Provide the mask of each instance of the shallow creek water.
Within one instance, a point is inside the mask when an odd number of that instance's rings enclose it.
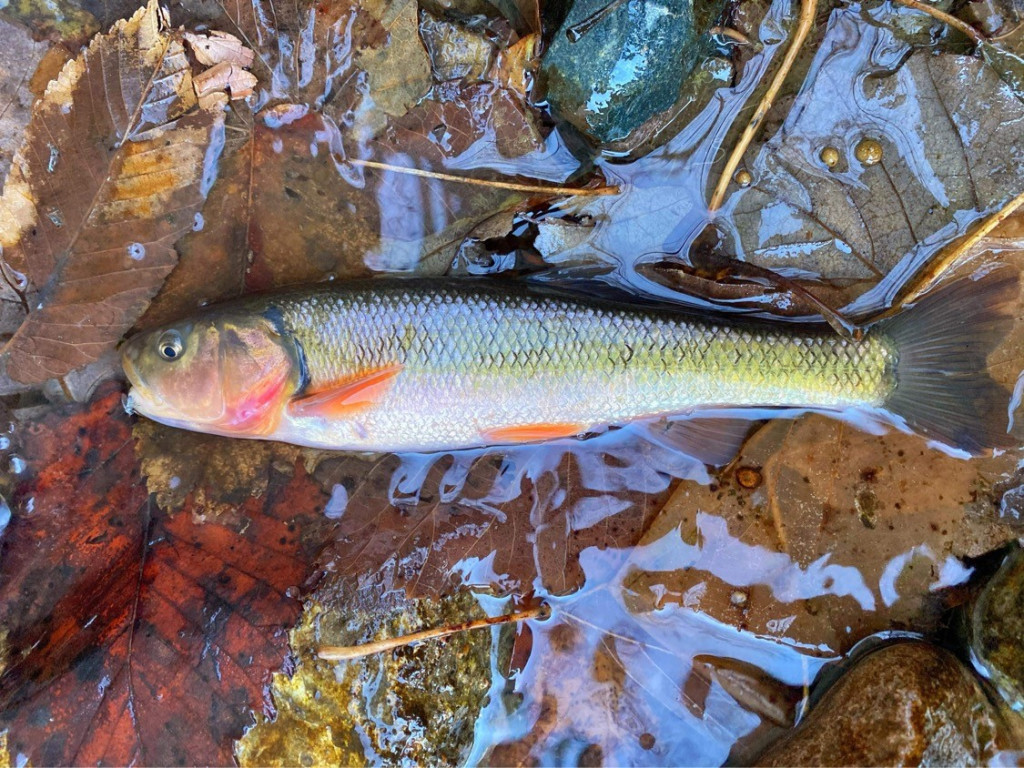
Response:
[[[239,762],[424,761],[513,764],[704,765],[749,762],[808,713],[818,681],[868,646],[893,638],[927,638],[983,672],[961,620],[1020,531],[1019,450],[969,460],[864,419],[749,411],[753,432],[734,462],[716,471],[628,426],[580,441],[430,455],[350,456],[177,432],[119,413],[117,384],[106,382],[86,405],[69,406],[35,392],[10,397],[0,526],[1,567],[10,576],[2,604],[11,617],[0,639],[28,659],[3,668],[5,746],[17,764],[75,762],[123,754],[91,743],[94,729],[135,733],[139,762],[216,762],[233,751]],[[855,315],[885,306],[915,269],[992,209],[1021,177],[1019,150],[996,162],[992,154],[1019,141],[1024,105],[941,45],[933,28],[905,8],[848,4],[824,11],[794,79],[746,157],[753,184],[732,187],[720,212],[709,213],[706,200],[738,128],[786,41],[793,8],[780,0],[733,19],[761,44],[738,55],[720,45],[698,96],[647,150],[597,152],[540,103],[528,124],[538,130],[533,148],[508,156],[517,128],[500,89],[435,82],[430,96],[399,119],[394,103],[377,104],[349,28],[335,24],[328,45],[314,20],[257,44],[268,73],[250,105],[232,107],[210,195],[193,231],[179,243],[180,263],[140,327],[242,292],[384,272],[452,275],[539,272],[554,283],[595,275],[619,289],[724,313],[760,311],[766,304],[751,291],[681,293],[673,288],[709,285],[648,269],[667,257],[693,264],[710,251],[778,271]],[[551,617],[472,633],[435,651],[408,651],[397,671],[385,661],[329,663],[314,658],[314,647],[511,611],[543,601]],[[190,744],[186,715],[163,718],[159,702],[189,691],[219,713],[208,746],[179,752],[163,747],[155,723]],[[426,165],[439,173],[560,184],[618,185],[619,194],[552,198],[403,172]],[[1018,395],[1010,407],[1019,433],[1020,323],[992,356],[994,376]],[[984,120],[953,87],[980,89],[999,116]],[[1021,267],[1009,236],[965,270],[996,260]],[[184,14],[229,31],[223,12],[196,5]],[[855,159],[865,136],[881,142],[881,165]],[[383,615],[414,615],[405,624],[373,624],[376,597]],[[430,705],[412,707],[415,689],[436,685]],[[77,748],[47,730],[70,721]],[[842,157],[835,172],[820,160],[827,145]],[[325,61],[328,87],[308,95]],[[951,160],[946,132],[963,140]]]

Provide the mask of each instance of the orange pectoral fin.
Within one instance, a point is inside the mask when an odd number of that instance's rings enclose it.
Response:
[[[295,399],[289,405],[289,411],[292,416],[301,417],[341,418],[348,417],[377,403],[387,394],[395,378],[402,371],[402,366],[398,365],[378,369],[327,387]]]
[[[587,430],[585,425],[573,423],[549,423],[497,428],[483,431],[482,436],[487,442],[497,444],[538,442],[577,435]]]

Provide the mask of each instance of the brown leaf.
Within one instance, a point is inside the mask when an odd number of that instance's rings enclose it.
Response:
[[[204,197],[203,181],[212,131],[222,121],[221,113],[197,112],[191,72],[180,40],[165,31],[156,1],[94,40],[84,53],[67,64],[34,108],[26,139],[18,153],[0,203],[0,243],[9,269],[26,277],[30,316],[4,348],[10,375],[21,382],[36,382],[63,375],[108,351],[139,316],[177,261],[172,245],[192,224]]]
[[[206,106],[204,99],[220,92],[227,92],[233,100],[244,98],[252,94],[257,81],[256,77],[232,62],[220,62],[194,78],[194,86],[200,105]],[[212,101],[208,106],[213,107],[216,102]]]
[[[475,588],[519,595],[540,588],[551,594],[565,594],[578,589],[586,577],[578,558],[585,549],[608,550],[611,561],[636,543],[666,497],[672,476],[686,472],[663,450],[620,432],[572,446],[548,446],[461,453],[451,456],[391,456],[375,461],[357,458],[328,459],[314,471],[333,498],[326,511],[341,518],[335,543],[319,559],[323,570],[356,577],[383,572],[414,595],[436,595],[452,585],[467,584]]]
[[[749,441],[731,468],[712,486],[681,485],[646,533],[642,544],[658,543],[659,556],[650,560],[638,549],[625,584],[631,609],[644,614],[675,604],[755,634],[823,654],[843,653],[868,634],[887,629],[912,627],[919,632],[934,624],[944,607],[964,598],[953,589],[971,572],[958,558],[978,556],[1016,537],[1014,528],[998,519],[998,499],[984,479],[1013,471],[1017,459],[1011,455],[967,461],[935,453],[917,437],[894,432],[879,438],[823,416],[806,416],[794,422],[772,421]]]
[[[199,62],[206,65],[214,65],[222,63],[230,63],[242,68],[248,68],[252,66],[255,56],[255,52],[244,46],[238,38],[228,33],[214,30],[208,33],[198,33],[185,32],[183,36]]]
[[[248,496],[215,521],[197,525],[192,504],[172,516],[155,507],[136,469],[132,436],[117,391],[94,403],[40,415],[23,435],[20,450],[29,465],[11,504],[15,514],[5,533],[0,592],[0,610],[5,618],[0,653],[0,730],[6,731],[12,753],[25,755],[32,764],[231,764],[231,746],[263,703],[264,687],[287,653],[286,626],[298,616],[299,605],[289,589],[303,581],[321,540],[323,494],[299,466],[268,471],[267,492],[261,500]]]

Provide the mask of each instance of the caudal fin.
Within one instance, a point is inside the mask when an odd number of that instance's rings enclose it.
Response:
[[[885,406],[916,432],[954,448],[977,454],[992,448],[1008,447],[1015,442],[1008,433],[1008,406],[1011,394],[991,378],[987,370],[987,357],[1013,325],[1013,310],[1018,294],[1016,273],[1008,268],[999,268],[979,278],[963,278],[924,297],[911,308],[880,324],[883,330],[897,345],[896,387]]]

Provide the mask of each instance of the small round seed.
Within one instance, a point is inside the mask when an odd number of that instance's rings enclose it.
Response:
[[[750,186],[753,180],[752,176],[749,171],[742,169],[737,171],[733,178],[740,187],[745,188]]]
[[[827,167],[832,168],[836,167],[840,160],[840,154],[837,148],[830,146],[825,146],[820,153],[820,159]]]
[[[878,164],[882,160],[883,151],[882,146],[877,140],[869,138],[863,138],[857,145],[855,149],[855,156],[860,163],[867,166]]]

